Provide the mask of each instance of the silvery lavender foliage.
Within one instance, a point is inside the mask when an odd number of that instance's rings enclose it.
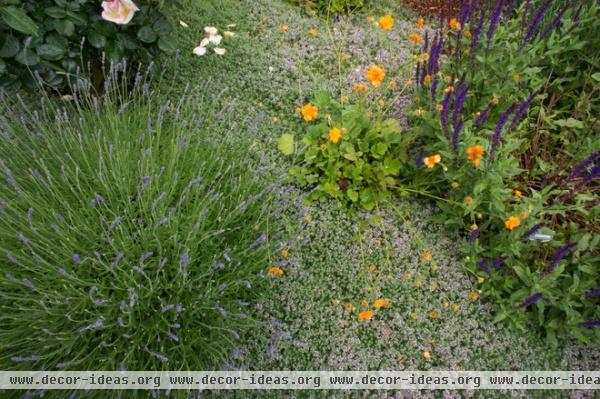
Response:
[[[527,30],[525,37],[523,41],[522,47],[526,45],[531,42],[537,32],[540,25],[551,3],[550,0],[545,0],[538,8]]]
[[[526,308],[532,305],[538,301],[543,297],[543,294],[538,292],[525,299],[525,301],[520,304],[520,307]]]
[[[509,130],[514,130],[517,126],[521,120],[522,118],[530,107],[538,93],[539,92],[535,92],[525,101],[519,105],[519,106],[513,117],[512,121],[509,127]]]
[[[574,243],[569,243],[556,250],[552,259],[543,272],[544,275],[547,275],[551,273],[562,259],[578,244]]]
[[[513,104],[503,112],[498,121],[496,126],[495,131],[492,137],[492,143],[490,153],[490,160],[494,159],[495,152],[501,140],[502,134],[503,129],[507,122],[510,116],[513,112],[516,106],[517,105]]]

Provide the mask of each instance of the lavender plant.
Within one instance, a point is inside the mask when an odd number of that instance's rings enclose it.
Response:
[[[125,92],[126,65],[112,65],[103,97],[96,97],[81,80],[69,97],[58,103],[44,95],[34,111],[18,97],[4,95],[0,104],[0,214],[0,247],[2,272],[0,278],[0,366],[6,370],[180,370],[217,369],[244,332],[255,324],[247,311],[268,268],[267,254],[269,191],[245,141],[229,132],[252,129],[253,117],[233,120],[234,105],[222,98],[222,92],[205,84],[171,100],[153,91],[140,73],[133,93]]]

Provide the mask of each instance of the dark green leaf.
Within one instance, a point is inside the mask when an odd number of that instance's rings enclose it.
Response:
[[[65,49],[61,47],[55,45],[49,44],[45,44],[38,47],[37,50],[38,55],[42,58],[54,61],[60,60],[65,55]]]
[[[146,43],[152,43],[156,41],[158,37],[157,36],[157,35],[150,26],[145,26],[140,29],[139,29],[137,33],[137,37],[142,41]]]
[[[91,45],[96,48],[103,48],[106,44],[107,42],[106,37],[96,32],[93,32],[89,34],[87,38]]]
[[[19,51],[20,45],[18,40],[12,36],[7,36],[3,46],[0,49],[0,58],[10,58],[15,56]]]
[[[0,14],[7,25],[16,30],[22,33],[29,35],[37,35],[38,31],[38,27],[36,23],[27,15],[25,11],[21,9],[14,6],[9,6],[0,8]]]
[[[31,66],[38,64],[40,60],[39,56],[29,48],[25,48],[17,54],[15,58],[16,61],[24,65]]]

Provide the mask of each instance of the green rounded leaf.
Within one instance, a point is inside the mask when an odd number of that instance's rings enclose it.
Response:
[[[37,52],[40,57],[48,60],[55,61],[62,59],[65,53],[65,49],[59,46],[51,44],[45,44],[37,47]]]
[[[164,37],[160,37],[158,41],[158,45],[159,49],[168,54],[174,54],[177,49],[175,41],[172,37],[168,36],[162,36]]]
[[[172,26],[166,19],[162,18],[160,19],[159,19],[153,24],[152,28],[155,33],[160,36],[164,36],[169,35],[172,31]]]
[[[40,60],[39,56],[29,48],[25,48],[17,54],[15,58],[16,61],[24,65],[28,66],[32,66],[37,64],[41,61]]]
[[[284,134],[278,139],[278,143],[277,145],[279,150],[285,155],[292,155],[294,152],[294,136],[290,134]]]
[[[7,36],[3,46],[0,49],[0,58],[10,58],[15,56],[19,52],[20,46],[19,41],[15,37],[11,36]]]
[[[93,32],[89,34],[87,38],[91,45],[96,48],[102,48],[106,46],[107,40],[105,36],[96,32]]]
[[[137,33],[137,37],[143,42],[148,43],[152,43],[156,41],[158,37],[156,33],[150,26],[145,26],[141,28],[140,28]]]

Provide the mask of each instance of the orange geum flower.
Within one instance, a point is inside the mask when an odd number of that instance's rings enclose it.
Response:
[[[431,261],[432,260],[432,256],[430,252],[426,251],[423,254],[423,260],[427,261]]]
[[[388,88],[391,90],[395,90],[397,87],[397,83],[393,81],[389,83]]]
[[[376,309],[380,309],[382,308],[386,309],[390,307],[391,306],[391,302],[387,299],[378,299],[374,301],[373,305]]]
[[[520,190],[516,189],[514,191],[514,195],[519,198],[521,198],[523,194]]]
[[[328,135],[330,141],[334,144],[336,144],[340,139],[342,135],[342,131],[338,128],[334,127],[335,128],[330,129]]]
[[[455,305],[452,306],[452,312],[456,314],[458,314],[459,313],[461,309],[460,306],[455,304]]]
[[[419,18],[417,21],[417,25],[418,29],[422,29],[424,25],[424,20],[423,18]]]
[[[432,79],[431,75],[427,74],[426,74],[423,79],[425,85],[429,85],[430,84]]]
[[[281,24],[279,27],[280,31],[284,32],[288,32],[289,28],[290,27],[286,24]]]
[[[479,293],[476,291],[471,291],[470,293],[469,291],[468,298],[469,300],[474,301],[478,300],[479,296]]]
[[[469,146],[466,151],[467,157],[469,161],[474,161],[474,160],[482,158],[485,152],[485,151],[482,145],[475,145],[473,146]]]
[[[379,20],[379,27],[383,30],[390,30],[393,28],[394,24],[394,18],[390,15],[383,15]]]
[[[376,87],[380,86],[383,81],[385,77],[385,72],[383,68],[379,66],[373,65],[371,65],[368,70],[366,76],[369,81],[372,85]]]
[[[424,159],[423,161],[426,166],[431,169],[435,167],[435,165],[441,162],[441,157],[439,154],[435,154],[425,158]]]
[[[284,274],[284,272],[282,268],[275,266],[274,266],[269,269],[269,274],[279,277],[283,276]]]
[[[461,185],[457,182],[455,181],[451,183],[451,187],[454,189],[458,189],[460,186]]]
[[[425,351],[424,350],[423,355],[426,360],[430,360],[431,356],[431,353],[429,351]]]
[[[512,230],[520,225],[520,219],[516,216],[510,216],[505,222],[505,228],[509,230]]]
[[[301,111],[303,118],[306,122],[309,122],[315,120],[318,116],[318,108],[315,106],[311,104],[307,104],[302,107]]]
[[[376,269],[377,268],[376,265],[372,264],[369,265],[369,270],[372,272],[374,272]]]
[[[455,18],[451,18],[449,22],[449,26],[454,30],[459,30],[463,27],[462,26],[459,21]]]
[[[374,312],[370,310],[366,310],[361,312],[358,314],[358,320],[360,321],[369,320],[373,318],[374,316]]]
[[[287,258],[289,255],[289,251],[286,247],[285,249],[282,249],[281,254],[281,255],[283,258]]]
[[[415,43],[419,44],[423,43],[424,40],[422,36],[416,33],[411,33],[408,38],[409,38],[409,40]]]
[[[308,32],[309,35],[313,37],[317,37],[321,34],[320,33],[318,30],[314,29],[310,29]]]
[[[470,39],[472,36],[471,32],[469,30],[465,30],[464,32],[464,36],[468,39]]]
[[[465,203],[468,205],[471,205],[473,202],[474,201],[472,197],[471,196],[467,196],[465,199]]]
[[[440,314],[436,311],[432,311],[430,314],[430,317],[433,318],[437,318],[439,315]]]

